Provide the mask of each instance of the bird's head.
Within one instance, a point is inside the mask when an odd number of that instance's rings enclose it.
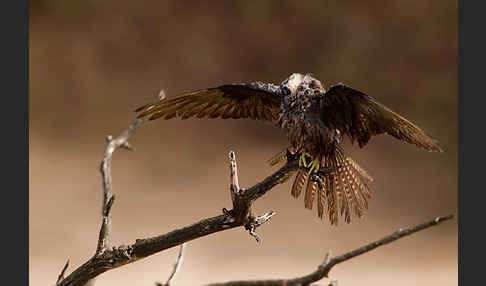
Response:
[[[301,93],[301,92],[308,96],[316,94],[326,92],[322,86],[321,82],[315,78],[310,74],[292,73],[287,79],[282,82],[281,87],[283,91],[287,94],[296,95]]]
[[[291,75],[281,83],[281,87],[285,94],[291,95],[289,94],[295,95],[296,92],[298,88],[302,82],[304,77],[304,75],[299,73],[294,73]]]

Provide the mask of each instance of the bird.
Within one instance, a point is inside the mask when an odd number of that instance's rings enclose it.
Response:
[[[320,81],[311,74],[293,73],[279,85],[258,81],[227,84],[215,87],[190,91],[136,108],[137,117],[149,120],[180,118],[210,118],[235,119],[246,118],[271,122],[284,131],[288,139],[288,147],[268,160],[271,165],[282,163],[291,155],[298,160],[298,167],[291,189],[291,195],[297,199],[305,188],[304,201],[305,208],[312,209],[317,196],[317,215],[322,219],[325,211],[331,225],[338,225],[339,217],[344,217],[345,223],[350,223],[352,214],[361,218],[368,207],[368,201],[373,196],[369,185],[374,179],[349,156],[343,151],[343,136],[348,137],[352,143],[356,142],[360,148],[365,147],[373,136],[386,134],[430,152],[443,152],[436,140],[428,136],[419,127],[363,92],[341,83],[333,84],[326,90]]]

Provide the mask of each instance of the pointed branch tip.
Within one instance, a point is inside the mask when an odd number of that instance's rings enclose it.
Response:
[[[64,279],[65,275],[65,273],[69,265],[70,260],[68,259],[61,272],[59,275],[55,285],[57,285]]]

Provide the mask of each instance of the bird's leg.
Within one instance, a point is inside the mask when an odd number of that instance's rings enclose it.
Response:
[[[309,180],[317,183],[320,190],[321,189],[322,189],[324,184],[323,181],[320,176],[321,162],[321,155],[317,155],[317,156],[313,158],[309,155],[312,160],[310,163],[308,163],[306,167],[308,168]]]
[[[312,159],[312,157],[309,153],[305,152],[302,152],[299,161],[299,167],[309,168],[309,163],[307,162],[307,158]]]
[[[317,173],[320,169],[321,165],[321,156],[319,155],[317,155],[310,164],[308,164],[309,169],[308,173],[311,174]]]

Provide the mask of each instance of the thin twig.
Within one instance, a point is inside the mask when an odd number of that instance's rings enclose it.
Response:
[[[162,100],[166,98],[166,94],[164,90],[165,89],[161,89],[159,92],[158,96],[158,100]]]
[[[66,271],[69,265],[69,259],[68,259],[61,272],[59,275],[55,285],[58,285],[60,281],[62,281],[64,278],[65,271]]]
[[[340,263],[370,251],[380,246],[382,246],[404,237],[425,229],[439,224],[445,221],[453,218],[453,215],[444,216],[435,218],[434,219],[407,229],[401,229],[383,238],[351,251],[339,256],[331,258],[330,252],[328,252],[322,264],[318,266],[317,270],[307,275],[293,279],[265,280],[243,281],[233,281],[221,283],[216,283],[205,285],[208,286],[285,286],[309,285],[320,280],[328,275],[333,266]]]
[[[184,253],[186,245],[186,243],[183,243],[180,248],[179,251],[177,259],[174,265],[173,270],[170,275],[168,279],[165,284],[163,284],[159,282],[156,283],[156,286],[171,286],[172,283],[175,278],[176,275],[179,271],[182,265],[183,261]]]
[[[178,256],[175,264],[174,265],[173,270],[167,281],[165,285],[170,286],[176,275],[179,271],[182,265],[183,261],[185,246],[186,248],[186,243],[183,243],[180,248]]]
[[[111,135],[107,137],[108,144],[105,150],[103,160],[100,167],[102,178],[103,194],[102,217],[102,223],[101,227],[96,251],[96,255],[100,255],[107,249],[110,247],[110,240],[111,222],[110,213],[115,197],[112,191],[111,165],[113,153],[119,148],[123,148],[129,150],[133,150],[133,147],[129,144],[128,139],[145,120],[146,119],[137,119],[132,125],[119,136],[113,139]]]
[[[235,152],[230,150],[229,154],[230,166],[230,189],[233,205],[235,205],[236,196],[239,194],[240,190],[237,167]]]

